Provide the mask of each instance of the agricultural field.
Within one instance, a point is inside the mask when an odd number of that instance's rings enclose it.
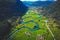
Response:
[[[53,18],[48,18],[42,15],[41,16],[41,12],[44,10],[41,10],[39,8],[37,9],[35,8],[31,9],[30,8],[24,16],[22,16],[21,21],[21,23],[11,29],[12,33],[11,31],[10,36],[8,39],[9,40],[59,40],[59,36],[58,38],[57,34],[60,34],[56,31],[60,30],[56,27],[58,26]],[[40,10],[41,11],[38,11],[38,9]]]

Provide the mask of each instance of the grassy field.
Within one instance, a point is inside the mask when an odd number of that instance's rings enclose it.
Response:
[[[54,20],[50,18],[50,19],[44,16],[40,15],[40,12],[38,12],[35,10],[36,11],[32,10],[30,10],[22,17],[21,21],[22,20],[20,25],[19,23],[16,27],[12,28],[12,34],[10,38],[12,38],[12,40],[54,40],[55,37],[56,39],[57,34],[58,34],[57,31],[58,31],[56,26],[58,26],[54,21]],[[48,26],[51,30],[49,31],[47,27],[46,26]],[[52,35],[50,32],[51,31],[53,33],[54,37]],[[47,25],[46,24],[45,20],[46,21],[48,21],[47,24]],[[13,32],[15,29],[16,31],[13,33]],[[58,37],[57,38],[59,40]]]

